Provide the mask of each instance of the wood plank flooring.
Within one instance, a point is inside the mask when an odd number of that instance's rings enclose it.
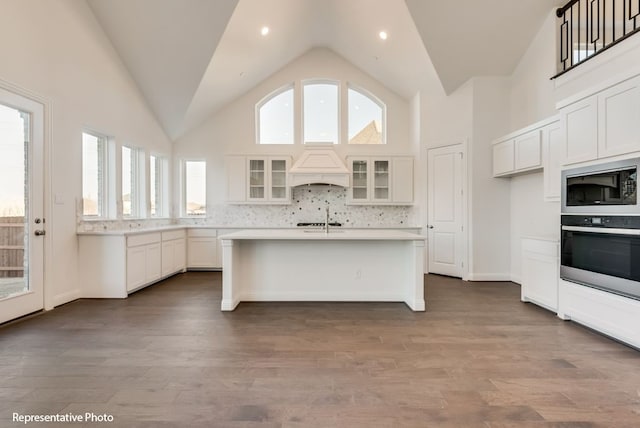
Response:
[[[13,411],[23,414],[104,413],[114,415],[113,423],[34,424],[30,426],[181,427],[552,427],[640,427],[640,353],[539,308],[519,301],[519,286],[507,283],[467,283],[446,277],[426,276],[426,313],[414,313],[401,303],[243,303],[233,312],[220,312],[221,273],[189,273],[177,276],[139,292],[124,300],[79,300],[47,313],[0,327],[0,427],[25,426],[11,421]]]

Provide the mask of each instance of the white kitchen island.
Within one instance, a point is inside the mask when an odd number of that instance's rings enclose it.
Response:
[[[414,311],[425,311],[423,266],[424,260],[424,236],[412,233],[392,230],[376,230],[332,229],[328,232],[316,229],[261,229],[240,231],[222,236],[223,264],[223,287],[221,311],[233,311],[241,301],[357,301],[404,302]]]

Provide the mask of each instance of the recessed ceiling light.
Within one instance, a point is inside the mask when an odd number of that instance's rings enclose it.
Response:
[[[270,31],[269,27],[265,26],[261,28],[261,35],[264,36],[268,35]]]
[[[380,31],[379,34],[379,38],[382,40],[387,40],[388,36],[387,32],[385,31]]]

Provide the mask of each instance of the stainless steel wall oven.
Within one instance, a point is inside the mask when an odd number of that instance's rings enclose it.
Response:
[[[640,300],[640,216],[594,216],[562,215],[561,240],[561,260],[560,277],[566,280],[632,298]]]
[[[561,259],[560,277],[565,280],[640,300],[640,201],[637,195],[637,176],[640,165],[640,158],[630,159],[564,170],[562,174]]]

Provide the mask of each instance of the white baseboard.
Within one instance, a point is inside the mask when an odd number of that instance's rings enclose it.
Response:
[[[521,277],[518,275],[513,275],[513,274],[509,277],[511,278],[510,281],[513,282],[517,284],[521,284]]]
[[[508,282],[512,280],[510,274],[504,273],[475,273],[469,272],[467,279],[470,281],[506,281]]]
[[[76,289],[54,296],[53,301],[53,306],[56,307],[72,301],[81,298],[81,293],[80,289]]]

